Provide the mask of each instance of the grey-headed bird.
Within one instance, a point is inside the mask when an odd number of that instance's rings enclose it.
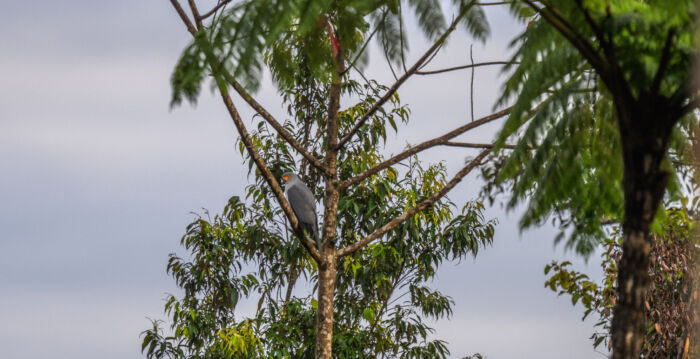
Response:
[[[321,249],[321,243],[318,228],[318,223],[316,209],[316,200],[309,188],[302,182],[296,174],[289,172],[282,174],[282,179],[285,184],[285,194],[290,204],[293,211],[299,222],[300,228],[313,236],[319,250]]]

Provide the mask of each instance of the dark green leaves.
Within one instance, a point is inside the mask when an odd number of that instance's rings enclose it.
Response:
[[[541,224],[552,217],[564,229],[573,229],[566,244],[587,255],[605,235],[600,223],[621,219],[623,214],[622,171],[623,165],[617,113],[621,89],[629,89],[630,95],[643,102],[655,91],[655,77],[660,90],[659,96],[676,96],[686,92],[689,69],[685,64],[691,56],[685,40],[693,25],[688,16],[696,11],[691,1],[676,1],[673,6],[685,10],[672,14],[649,2],[632,0],[611,2],[590,1],[554,1],[547,8],[559,15],[567,25],[554,27],[543,16],[533,17],[525,5],[515,2],[510,6],[513,13],[529,23],[522,34],[512,42],[516,49],[510,66],[506,67],[509,77],[505,85],[499,106],[515,100],[512,111],[499,136],[499,146],[508,142],[517,142],[514,151],[501,151],[502,161],[484,173],[494,179],[491,190],[512,192],[509,208],[527,201],[527,210],[521,221],[522,227]],[[592,44],[589,53],[571,44],[573,40]],[[676,135],[673,147],[684,148],[684,144],[683,135]],[[610,69],[617,69],[615,73],[620,76],[611,81]],[[684,123],[680,133],[689,133]],[[608,60],[613,52],[614,60]]]

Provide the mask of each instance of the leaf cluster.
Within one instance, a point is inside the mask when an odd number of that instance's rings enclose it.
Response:
[[[696,221],[690,214],[696,211],[697,206],[686,201],[683,207],[667,207],[667,215],[661,222],[661,233],[657,234],[651,250],[651,267],[649,271],[651,282],[645,304],[646,309],[647,329],[641,357],[646,358],[662,357],[666,358],[683,357],[693,357],[699,350],[697,333],[694,329],[700,322],[700,318],[694,309],[697,300],[698,260],[700,254]],[[561,295],[570,295],[573,306],[579,303],[585,308],[583,319],[593,312],[599,321],[594,325],[600,329],[591,335],[594,347],[604,344],[611,346],[610,335],[612,312],[617,299],[617,267],[621,257],[621,240],[618,228],[613,235],[605,239],[602,267],[606,276],[598,283],[594,282],[585,274],[570,269],[571,262],[553,262],[545,267],[545,275],[549,275],[544,285]]]
[[[498,105],[514,101],[512,110],[498,138],[498,148],[510,140],[517,143],[514,150],[496,152],[493,165],[484,170],[484,175],[493,181],[484,192],[492,199],[498,193],[513,192],[507,207],[512,208],[526,201],[527,209],[520,223],[523,228],[540,224],[551,218],[563,228],[556,240],[563,239],[568,234],[567,245],[586,255],[607,236],[601,224],[622,219],[623,214],[622,151],[616,106],[610,89],[601,78],[598,69],[563,35],[566,31],[555,27],[522,2],[513,2],[511,9],[514,15],[528,22],[527,27],[511,44],[516,50],[506,71],[509,75]],[[628,86],[635,97],[642,98],[651,92],[657,81],[659,96],[686,98],[690,71],[689,62],[695,53],[689,36],[693,31],[694,4],[690,1],[673,1],[670,6],[679,12],[670,12],[657,1],[600,1],[596,0],[558,1],[541,1],[546,10],[565,20],[572,29],[573,36],[594,45],[594,51],[604,59],[613,52],[616,63],[624,72],[618,86]],[[689,136],[697,119],[692,114],[682,119],[672,135],[670,157],[665,165],[672,173],[689,155]],[[667,194],[677,200],[679,182],[671,180]],[[669,53],[668,59],[663,59],[665,51]]]

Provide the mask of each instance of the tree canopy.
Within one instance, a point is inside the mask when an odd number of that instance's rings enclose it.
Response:
[[[189,251],[186,257],[170,256],[168,272],[184,292],[184,296],[169,295],[165,307],[171,326],[164,328],[156,319],[152,328],[144,332],[143,348],[149,358],[265,358],[269,357],[314,358],[317,303],[311,292],[318,280],[317,264],[289,230],[284,214],[274,203],[274,197],[241,142],[241,154],[247,159],[253,180],[242,197],[232,197],[222,213],[211,218],[205,213],[189,225],[180,243]],[[444,197],[425,210],[421,211],[386,234],[383,238],[340,260],[335,295],[333,350],[336,357],[378,357],[384,355],[403,358],[445,358],[449,353],[446,342],[428,337],[433,331],[426,321],[450,317],[453,300],[430,286],[441,263],[473,256],[492,242],[495,222],[483,219],[483,204],[474,200],[459,207]],[[446,182],[446,169],[442,164],[426,165],[412,157],[405,165],[396,170],[391,168],[342,193],[338,207],[338,243],[341,247],[353,244],[444,186]],[[356,140],[349,141],[338,162],[340,175],[350,178],[383,161],[382,148],[388,127],[408,121],[410,113],[395,94],[391,101],[393,109],[379,112]],[[325,112],[309,105],[327,90],[314,81],[300,81],[286,95],[289,119],[282,125],[313,154],[321,151],[324,145],[322,132],[315,129],[323,124]],[[251,138],[275,175],[291,170],[301,174],[320,199],[323,193],[315,180],[322,174],[307,163],[296,160],[291,147],[265,121],[260,121]],[[377,83],[362,85],[348,80],[345,91],[362,99],[358,105],[340,112],[339,128],[348,128],[376,98],[376,91],[385,89]],[[249,317],[239,314],[239,303],[245,299],[257,299],[257,310]]]
[[[379,150],[388,128],[408,120],[408,110],[399,103],[397,89],[430,62],[460,24],[475,39],[484,40],[490,31],[481,6],[487,5],[472,0],[452,1],[455,13],[449,24],[437,0],[382,1],[278,0],[219,1],[213,9],[201,14],[194,0],[188,0],[191,18],[177,0],[170,0],[194,39],[181,56],[172,77],[173,107],[185,100],[195,103],[204,81],[211,77],[240,135],[240,148],[256,181],[246,195],[258,218],[272,218],[260,226],[280,235],[284,218],[301,245],[317,272],[318,294],[316,305],[316,357],[331,358],[331,350],[347,332],[336,310],[345,310],[345,292],[358,284],[347,279],[347,260],[375,261],[370,255],[397,236],[403,239],[424,236],[450,244],[441,258],[460,257],[489,241],[490,235],[473,237],[474,222],[486,226],[476,212],[466,209],[461,217],[450,209],[445,195],[473,169],[489,161],[494,164],[481,172],[494,181],[485,193],[512,192],[510,207],[528,199],[528,209],[521,222],[524,227],[541,223],[556,214],[564,230],[572,229],[567,244],[586,255],[607,236],[602,225],[608,222],[622,222],[623,236],[618,282],[631,284],[621,287],[612,325],[614,358],[636,358],[643,339],[645,294],[648,287],[653,224],[665,194],[670,201],[679,198],[681,182],[673,179],[677,164],[688,162],[690,136],[697,121],[698,93],[688,74],[697,54],[693,43],[695,8],[693,1],[590,0],[506,1],[513,14],[528,24],[514,41],[515,53],[506,69],[509,76],[497,107],[511,106],[385,158]],[[451,144],[450,139],[509,114],[496,143],[479,145],[483,150],[448,181],[442,166],[422,166],[413,156],[429,148]],[[299,170],[324,203],[323,244],[320,249],[302,232],[276,178],[286,170]],[[291,118],[281,123],[250,95],[259,87],[263,68],[269,70]],[[366,47],[376,39],[396,81],[385,87],[365,78],[361,70],[368,61]],[[408,44],[404,15],[410,10],[416,15],[421,30],[433,44],[412,64],[405,63]],[[229,92],[232,88],[260,116],[255,133],[249,133]],[[247,347],[272,348],[263,334],[268,328],[245,326]],[[369,299],[363,291],[362,317],[368,322],[380,312],[382,299]],[[393,246],[392,257],[414,260],[418,253]],[[155,329],[147,335],[151,343],[163,343]],[[509,150],[488,158],[491,148]],[[297,264],[293,272],[303,273],[305,265]],[[444,353],[438,343],[430,354]],[[354,103],[341,108],[341,97]],[[223,227],[241,226],[232,220]],[[390,281],[396,272],[385,272]],[[381,287],[374,277],[368,282]],[[359,318],[357,310],[349,318]]]

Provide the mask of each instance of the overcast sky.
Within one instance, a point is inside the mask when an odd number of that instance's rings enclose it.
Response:
[[[139,333],[150,325],[146,317],[161,318],[164,293],[179,293],[165,271],[168,252],[180,251],[179,240],[195,211],[206,208],[217,214],[231,195],[243,195],[246,171],[234,145],[237,136],[222,104],[206,90],[196,108],[185,106],[169,111],[169,77],[173,66],[189,35],[167,1],[24,0],[0,2],[0,247],[0,351],[2,358],[141,358]],[[499,221],[493,246],[479,253],[478,258],[442,268],[434,285],[455,299],[454,318],[436,323],[437,337],[447,340],[455,359],[478,351],[490,358],[579,358],[604,357],[591,348],[592,319],[580,321],[582,311],[543,287],[543,267],[553,259],[573,259],[577,268],[600,278],[599,261],[594,255],[588,262],[553,245],[554,229],[548,228],[518,232],[518,211],[506,214],[497,203],[486,215]],[[442,133],[469,119],[469,72],[455,72],[444,75],[411,79],[399,92],[412,111],[411,124],[389,141],[392,151]],[[506,60],[507,44],[524,26],[511,21],[503,10],[488,8],[493,35],[487,45],[474,44],[475,61]],[[475,84],[475,116],[490,114],[502,80],[499,67],[477,69]],[[437,68],[466,63],[471,39],[460,33],[429,67]],[[444,161],[453,174],[473,152],[457,149],[426,152],[426,161]],[[451,197],[457,204],[475,198],[483,183],[472,174],[455,188]],[[258,95],[261,102],[280,115],[278,96],[268,82]],[[388,85],[392,77],[376,55],[368,73]],[[488,140],[497,131],[499,123],[463,139]],[[428,44],[414,40],[410,58],[415,58]],[[249,122],[252,112],[239,101],[243,115]]]

